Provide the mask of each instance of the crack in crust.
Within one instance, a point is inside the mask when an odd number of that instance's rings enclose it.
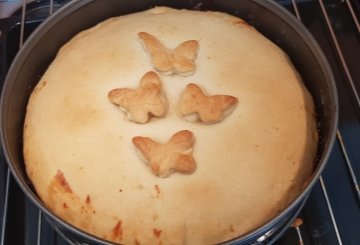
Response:
[[[187,86],[180,99],[180,110],[186,120],[191,121],[200,121],[206,124],[213,124],[221,121],[233,111],[238,101],[236,97],[228,95],[217,95],[209,96],[205,95],[199,86],[193,83],[187,84]]]
[[[152,62],[155,68],[160,72],[166,75],[170,75],[174,73],[181,75],[186,76],[190,75],[194,73],[196,67],[194,61],[197,55],[199,44],[196,40],[191,40],[183,42],[174,49],[169,49],[164,46],[157,38],[145,32],[141,32],[137,35],[143,42],[145,50],[147,50],[151,57]]]
[[[147,164],[150,166],[151,170],[156,176],[163,177],[167,177],[171,175],[175,171],[179,172],[183,174],[190,174],[194,172],[196,168],[196,164],[195,160],[192,155],[192,149],[194,141],[193,133],[187,130],[183,130],[174,134],[167,143],[163,144],[157,142],[148,137],[135,136],[132,140],[134,145],[140,152],[145,159]]]
[[[163,91],[159,76],[154,72],[150,71],[145,74],[141,79],[139,88],[135,89],[121,88],[114,89],[109,92],[108,97],[111,102],[119,106],[121,110],[125,112],[129,120],[139,123],[147,123],[152,116],[161,117],[165,115],[167,111],[168,102],[164,92]]]

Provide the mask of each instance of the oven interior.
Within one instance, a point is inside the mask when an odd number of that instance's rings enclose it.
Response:
[[[275,244],[283,245],[292,244],[358,244],[360,240],[360,186],[360,115],[360,27],[359,23],[360,13],[360,3],[355,0],[276,0],[301,21],[313,35],[321,47],[327,58],[334,74],[339,96],[339,123],[336,137],[336,141],[326,168],[310,195],[302,211],[299,215],[296,224],[286,230],[279,240]],[[0,245],[11,244],[51,244],[62,245],[75,243],[54,229],[49,223],[44,215],[25,196],[11,175],[2,153],[0,151]],[[0,9],[4,10],[6,6],[17,4],[5,17],[3,11],[0,20],[0,84],[2,85],[9,67],[15,55],[31,32],[50,15],[66,4],[69,0],[6,1],[0,0]],[[258,244],[267,244],[274,243],[271,239],[266,239]]]

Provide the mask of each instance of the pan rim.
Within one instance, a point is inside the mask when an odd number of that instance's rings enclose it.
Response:
[[[220,244],[227,244],[247,241],[255,238],[270,229],[275,224],[283,219],[293,210],[294,210],[310,191],[315,184],[328,161],[333,146],[335,142],[338,119],[338,97],[334,78],[330,66],[321,49],[313,37],[303,24],[297,20],[294,16],[276,2],[263,0],[249,0],[265,8],[287,23],[302,39],[302,40],[317,59],[324,75],[328,83],[329,90],[333,99],[331,107],[334,108],[330,131],[329,138],[325,145],[321,158],[317,161],[317,165],[311,178],[311,180],[296,198],[280,213],[267,222],[252,231],[240,236]],[[82,0],[80,1],[74,1],[69,3],[42,23],[32,34],[25,43],[14,59],[8,72],[2,90],[0,104],[0,115],[4,115],[6,110],[11,110],[6,106],[10,93],[13,89],[14,82],[16,79],[20,64],[24,63],[34,47],[37,43],[46,33],[70,14],[97,0]],[[1,144],[6,161],[16,181],[28,198],[43,212],[60,225],[67,229],[86,239],[90,239],[101,244],[115,244],[104,240],[77,228],[50,211],[20,175],[18,170],[14,166],[12,159],[9,153],[8,140],[7,133],[5,129],[7,124],[4,117],[1,117],[0,123],[1,139]]]

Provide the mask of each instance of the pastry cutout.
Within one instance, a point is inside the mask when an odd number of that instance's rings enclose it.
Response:
[[[170,75],[174,73],[181,75],[186,76],[190,75],[194,73],[196,67],[194,63],[194,59],[196,58],[199,45],[196,40],[192,40],[186,41],[182,43],[174,49],[169,49],[164,46],[157,38],[145,32],[138,33],[139,38],[143,40],[144,46],[151,56],[152,62],[155,68],[160,72],[166,75]]]
[[[180,99],[180,110],[186,120],[194,122],[195,121],[200,121],[206,124],[213,124],[221,121],[233,111],[238,101],[239,100],[235,97],[227,95],[217,95],[209,96],[205,95],[198,85],[191,83],[187,85],[187,86]]]
[[[154,72],[147,72],[141,79],[139,88],[135,89],[121,88],[115,89],[110,91],[108,95],[109,100],[113,103],[119,106],[121,110],[125,112],[129,120],[139,123],[146,123],[153,116],[157,117],[161,117],[166,114],[168,101],[163,91],[159,76]]]
[[[140,152],[142,157],[146,164],[150,166],[151,170],[156,176],[163,177],[167,177],[171,175],[175,171],[179,172],[183,174],[190,174],[194,172],[196,168],[196,164],[195,160],[192,155],[192,149],[194,141],[193,133],[187,130],[183,130],[174,134],[167,143],[163,144],[157,142],[148,137],[137,136],[132,139],[133,143]]]

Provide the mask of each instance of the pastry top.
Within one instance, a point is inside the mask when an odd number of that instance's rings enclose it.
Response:
[[[119,243],[135,244],[212,244],[236,237],[254,229],[279,213],[298,195],[312,172],[317,143],[317,133],[312,98],[303,85],[300,77],[284,52],[241,19],[223,13],[190,11],[158,7],[142,12],[109,19],[77,35],[60,49],[58,54],[35,88],[29,101],[24,128],[24,154],[27,172],[39,196],[50,209],[68,222],[99,237]],[[154,116],[144,124],[133,122],[115,105],[108,98],[109,92],[115,89],[129,89],[133,91],[140,87],[139,80],[150,71],[156,72],[161,82],[161,88],[167,99],[167,112],[160,117]],[[144,149],[135,147],[150,138],[153,145],[166,145],[176,132],[190,132],[184,135],[189,139],[183,153],[188,155],[187,149],[192,149],[192,157],[196,162],[196,170],[186,175],[176,171],[166,178],[157,177],[148,166],[153,158]],[[229,95],[237,98],[239,102],[223,120],[213,124],[186,121],[178,102],[190,83],[196,84],[206,96],[217,95]],[[192,74],[177,74],[171,67],[172,75],[158,71],[139,34],[147,33],[153,36],[168,50],[173,50],[183,43],[194,39],[197,43],[196,56],[191,62],[195,65]],[[142,162],[139,156],[144,156],[146,163]]]

